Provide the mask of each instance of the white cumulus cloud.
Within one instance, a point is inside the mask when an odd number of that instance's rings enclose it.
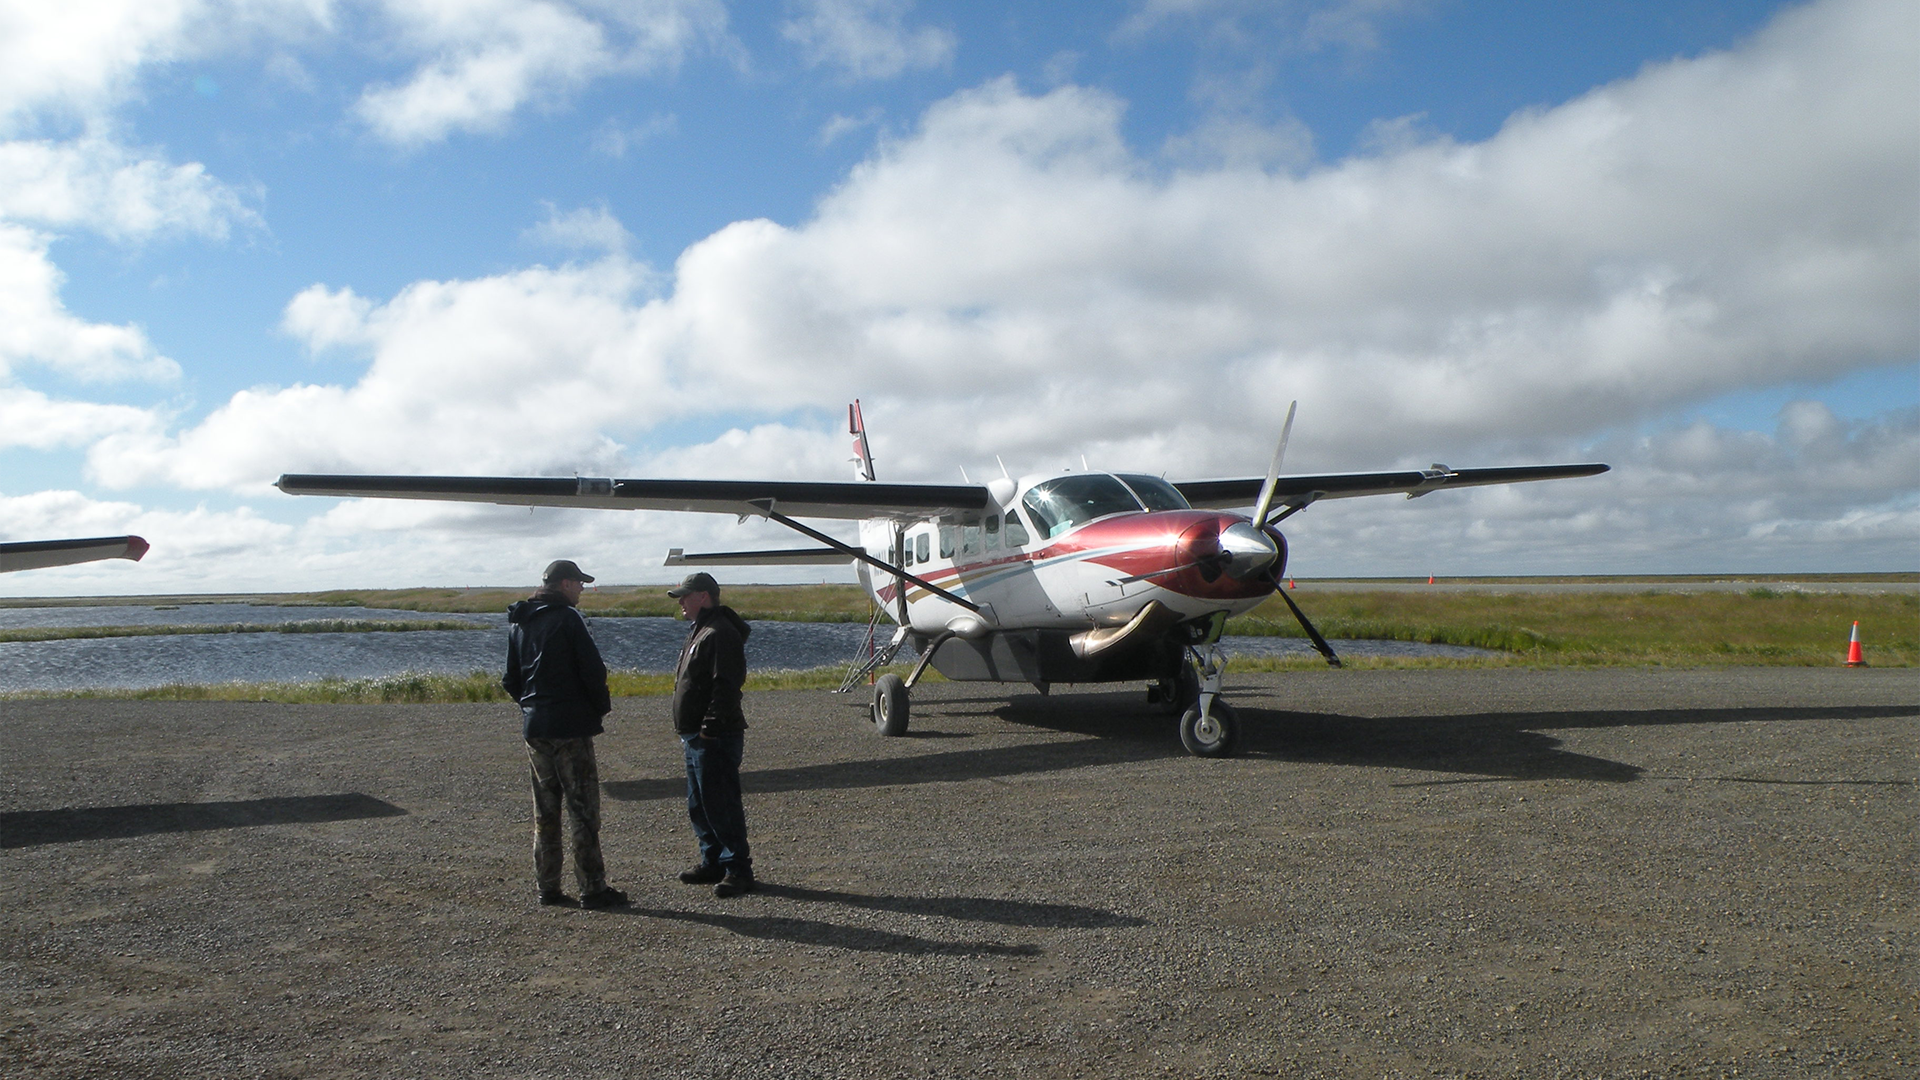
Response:
[[[112,140],[91,136],[67,142],[23,140],[0,142],[0,219],[33,223],[47,227],[85,229],[117,241],[139,240],[161,234],[182,233],[225,239],[234,225],[257,226],[262,223],[237,192],[209,175],[200,163],[173,165],[139,153]]]
[[[180,367],[172,360],[159,354],[139,327],[86,322],[68,312],[58,296],[63,276],[48,257],[49,236],[0,221],[0,380],[9,379],[21,366],[38,364],[78,379],[109,380],[130,378],[167,379],[178,377]]]
[[[798,14],[780,25],[783,36],[799,47],[808,65],[834,68],[850,80],[876,80],[892,78],[906,71],[944,67],[951,61],[959,41],[950,31],[932,27],[909,28],[905,18],[912,4],[906,0],[806,0]]]
[[[552,0],[387,0],[386,15],[404,49],[425,59],[403,83],[367,87],[354,109],[357,114],[379,137],[402,146],[440,141],[455,131],[496,132],[524,105],[554,105],[590,81],[607,74],[670,72],[691,52],[701,47],[725,47],[727,12],[719,0],[641,0],[623,5],[573,4]]]

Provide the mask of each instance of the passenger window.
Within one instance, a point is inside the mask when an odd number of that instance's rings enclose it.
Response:
[[[985,520],[984,528],[985,534],[985,547],[987,551],[997,550],[1000,546],[1000,520],[998,515],[989,515]]]
[[[951,526],[942,524],[939,528],[939,550],[942,558],[952,558],[955,553],[956,530]]]
[[[1006,516],[1005,523],[1006,543],[1011,548],[1018,548],[1026,546],[1029,542],[1029,536],[1026,528],[1017,514],[1009,507]]]
[[[901,562],[904,567],[911,567],[914,563],[914,552],[911,538],[903,537],[901,541]]]
[[[917,560],[925,563],[930,557],[930,547],[928,534],[923,532],[915,538],[914,543]]]
[[[963,527],[962,534],[962,552],[967,555],[978,555],[982,549],[982,531],[980,526],[972,525]]]

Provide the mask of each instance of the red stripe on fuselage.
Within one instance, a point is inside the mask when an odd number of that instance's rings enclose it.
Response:
[[[918,574],[926,580],[950,589],[957,582],[1018,562],[1042,563],[1088,552],[1085,561],[1114,570],[1119,577],[1152,575],[1141,580],[1196,599],[1231,600],[1265,596],[1274,590],[1273,580],[1265,575],[1241,581],[1222,574],[1208,582],[1198,567],[1190,565],[1202,556],[1218,553],[1218,531],[1246,519],[1238,515],[1192,510],[1127,513],[1095,521],[1035,551],[1019,552],[961,566],[949,566]],[[891,602],[897,587],[890,584],[878,590],[882,599]]]

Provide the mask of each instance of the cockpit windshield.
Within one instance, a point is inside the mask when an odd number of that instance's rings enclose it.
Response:
[[[1037,527],[1050,539],[1093,519],[1116,513],[1137,512],[1143,508],[1128,487],[1113,475],[1089,473],[1060,477],[1037,484],[1026,493],[1022,501]]]
[[[1170,483],[1158,477],[1135,474],[1118,474],[1119,478],[1127,485],[1146,508],[1151,511],[1188,510],[1191,506],[1181,493]]]

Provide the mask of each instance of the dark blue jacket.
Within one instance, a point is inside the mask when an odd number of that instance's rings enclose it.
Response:
[[[572,738],[599,735],[603,730],[601,718],[611,710],[606,667],[580,613],[560,595],[544,591],[508,607],[509,637],[503,689],[522,706],[524,738]]]

